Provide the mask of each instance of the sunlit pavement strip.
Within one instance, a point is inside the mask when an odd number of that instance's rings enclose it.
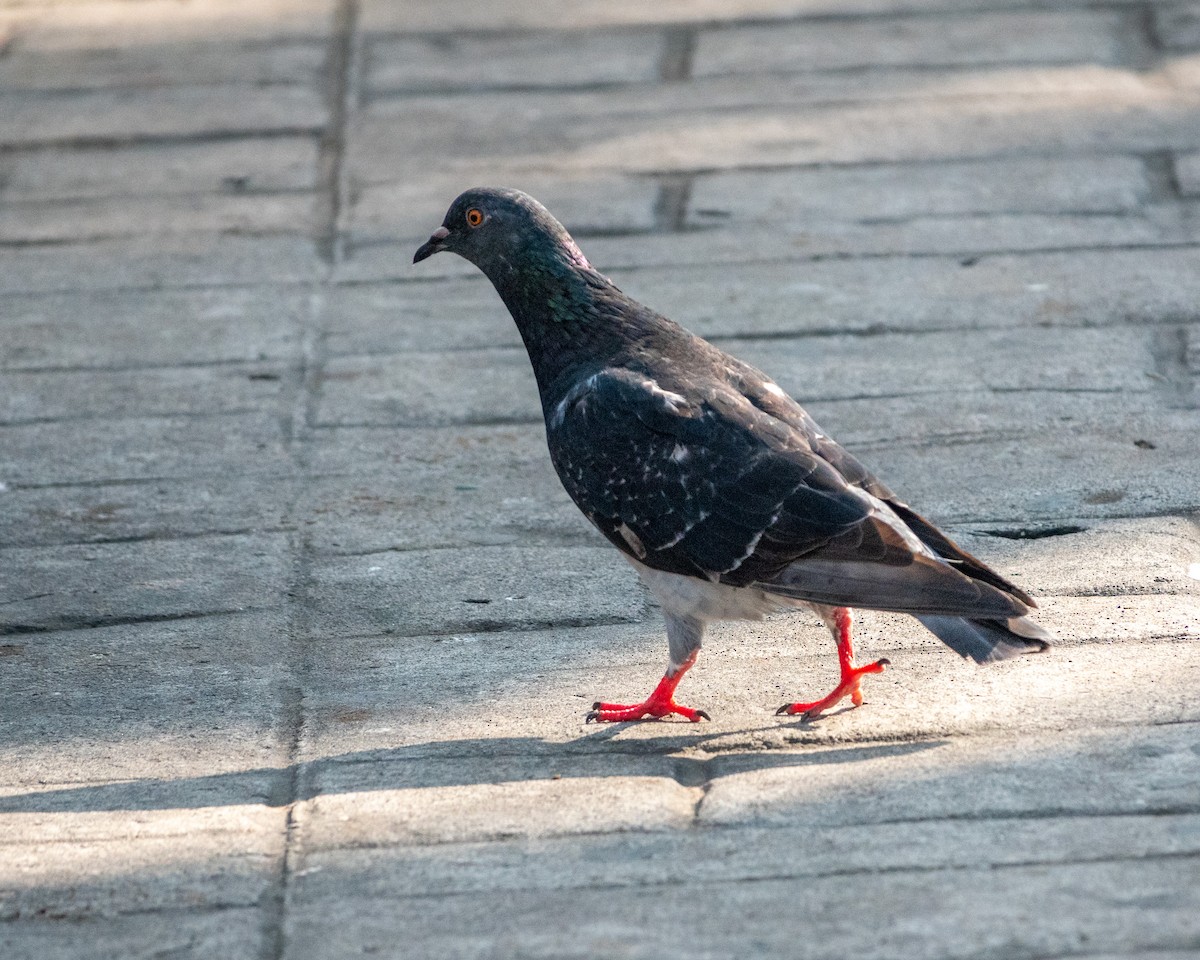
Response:
[[[1193,2],[1030,5],[1009,0],[458,2],[357,0],[6,0],[0,7],[0,958],[449,958],[1156,958],[1200,957],[1200,62],[1200,8]],[[1041,618],[1062,640],[1050,654],[982,671],[960,661],[905,617],[863,614],[861,649],[893,663],[865,686],[867,705],[806,724],[773,716],[778,704],[821,694],[837,670],[827,631],[805,615],[716,628],[680,694],[714,721],[585,727],[592,701],[643,696],[665,663],[660,620],[630,571],[566,501],[546,458],[536,392],[513,325],[485,280],[451,257],[408,263],[459,190],[478,183],[518,186],[543,199],[622,288],[771,373],[907,499],[1041,600]]]

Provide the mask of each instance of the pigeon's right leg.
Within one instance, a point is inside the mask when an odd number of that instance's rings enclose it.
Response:
[[[631,705],[616,704],[597,701],[586,717],[586,721],[615,722],[665,717],[671,714],[677,714],[692,722],[711,719],[706,712],[681,705],[674,701],[674,692],[684,675],[694,664],[698,655],[704,627],[702,622],[689,617],[677,617],[668,613],[666,617],[668,638],[670,643],[671,661],[663,678],[650,696],[643,702]]]
[[[776,711],[777,715],[801,715],[804,720],[814,719],[846,697],[850,697],[853,704],[858,707],[864,702],[860,687],[861,679],[866,674],[882,673],[891,662],[884,658],[862,666],[856,666],[851,636],[853,620],[851,609],[844,607],[833,608],[812,604],[813,609],[820,615],[833,635],[837,645],[840,671],[839,685],[829,694],[820,700],[811,702],[785,704]]]

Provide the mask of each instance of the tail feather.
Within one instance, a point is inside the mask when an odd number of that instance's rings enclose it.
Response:
[[[1048,648],[1052,635],[1028,617],[1014,617],[1006,620],[990,619],[968,619],[959,617],[938,615],[921,615],[916,618],[939,639],[962,656],[982,664],[1006,659],[1021,654],[1042,652]]]

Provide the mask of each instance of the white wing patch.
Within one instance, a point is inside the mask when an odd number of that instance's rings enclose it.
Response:
[[[599,374],[593,374],[573,386],[556,406],[550,420],[550,428],[555,429],[561,426],[565,419],[567,412],[589,392],[594,389]]]
[[[663,406],[670,412],[677,412],[688,405],[687,399],[680,394],[662,389],[654,380],[648,378],[642,381],[641,385],[662,402]]]
[[[776,384],[770,381],[763,382],[764,391],[775,396],[782,398],[787,399],[788,395]]]
[[[647,552],[643,543],[636,533],[628,527],[625,523],[621,523],[615,530],[625,541],[634,552],[639,559],[645,558]]]

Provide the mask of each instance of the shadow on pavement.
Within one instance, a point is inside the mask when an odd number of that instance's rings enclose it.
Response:
[[[45,790],[0,797],[0,813],[102,812],[183,809],[254,804],[278,807],[328,794],[465,786],[580,777],[667,775],[687,785],[726,775],[761,769],[849,763],[920,752],[944,745],[945,741],[869,744],[814,750],[730,750],[699,756],[673,756],[685,739],[694,747],[715,736],[700,734],[686,738],[672,738],[667,746],[645,741],[623,744],[611,752],[579,748],[608,741],[610,737],[591,735],[567,744],[552,744],[534,737],[490,738],[430,742],[387,750],[357,751],[283,767],[267,767],[181,779],[158,778]],[[648,771],[644,757],[659,763]],[[288,785],[299,782],[294,799]]]

